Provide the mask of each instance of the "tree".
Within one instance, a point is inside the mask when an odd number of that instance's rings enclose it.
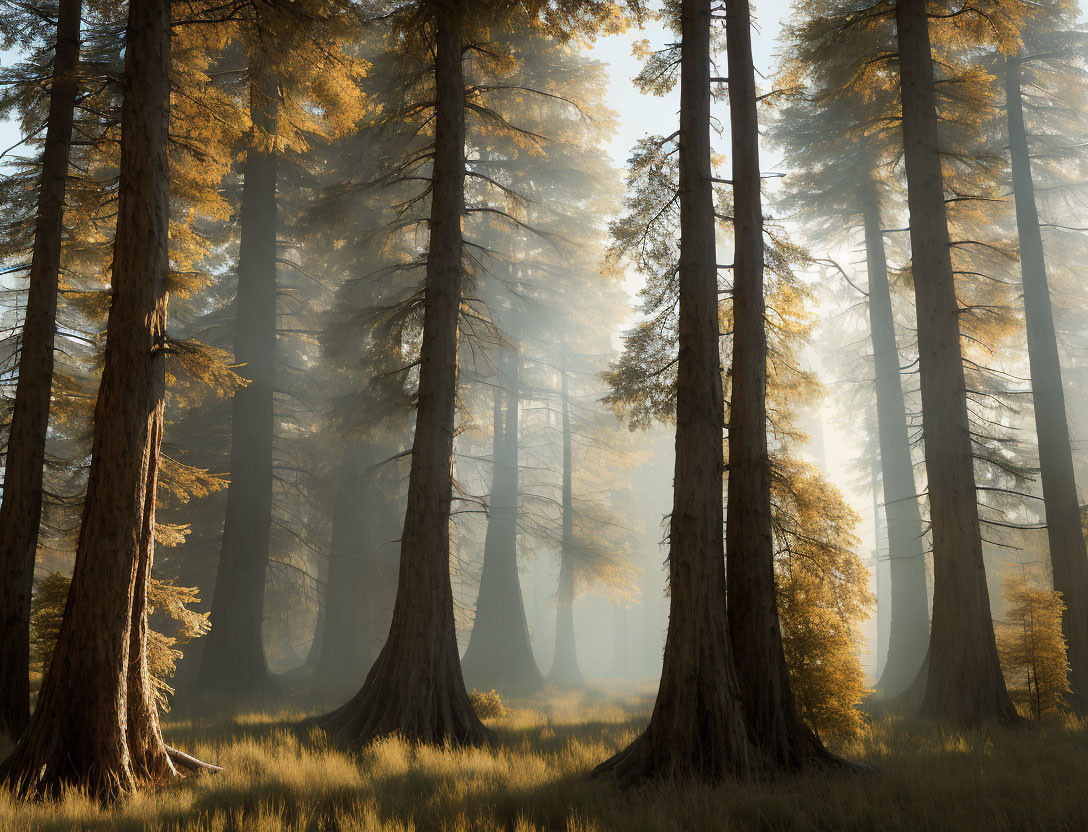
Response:
[[[676,398],[676,456],[669,556],[670,615],[660,684],[649,726],[631,745],[600,765],[596,772],[613,774],[625,781],[692,776],[713,780],[749,775],[751,764],[724,600],[725,594],[722,488],[722,432],[724,417],[718,335],[718,285],[710,137],[710,83],[711,9],[709,0],[682,0],[679,11],[680,49],[679,209],[680,213],[679,316]]]
[[[858,543],[853,531],[859,519],[839,493],[811,467],[781,457],[774,462],[772,505],[776,548],[775,569],[784,652],[799,710],[806,724],[821,737],[848,738],[861,733],[867,718],[857,707],[868,694],[860,658],[862,645],[858,627],[868,616],[873,599],[869,591],[870,573],[854,552]]]
[[[1036,53],[1046,63],[1061,65],[1072,52],[1072,45],[1054,44],[1054,33],[1044,33],[1028,38],[1022,51],[1004,61],[1005,104],[1021,268],[1028,351],[1041,475],[1054,588],[1063,597],[1062,631],[1069,649],[1070,697],[1079,708],[1084,708],[1088,689],[1088,555],[1083,534],[1062,377],[1041,227],[1037,207],[1025,113],[1023,88],[1025,71],[1030,81]],[[1037,83],[1045,96],[1054,96],[1053,90]],[[1035,709],[1038,718],[1039,704],[1037,695]]]
[[[243,181],[238,220],[237,290],[233,310],[233,350],[246,384],[235,392],[232,401],[229,462],[231,484],[227,493],[222,543],[211,609],[213,628],[203,654],[197,683],[201,692],[239,695],[274,690],[264,650],[262,628],[276,494],[277,411],[276,392],[284,392],[283,363],[290,347],[282,336],[282,319],[298,312],[299,294],[290,292],[278,274],[279,266],[295,266],[284,250],[280,204],[284,199],[284,161],[337,134],[352,129],[361,114],[359,78],[366,65],[348,54],[347,44],[357,35],[342,7],[317,0],[304,6],[265,8],[255,6],[233,27],[247,54],[243,97],[251,128],[241,172]],[[297,381],[289,389],[297,396],[301,385]]]
[[[234,355],[246,382],[233,396],[230,464],[231,484],[228,490],[222,549],[211,609],[213,626],[202,656],[198,684],[201,691],[239,693],[267,691],[272,688],[261,635],[272,506],[273,474],[273,378],[276,340],[277,200],[276,120],[280,93],[261,47],[256,46],[249,60],[249,109],[254,135],[243,164]]]
[[[560,370],[560,396],[562,443],[562,484],[561,488],[562,522],[560,548],[560,566],[557,595],[557,613],[554,656],[548,678],[551,683],[563,687],[581,687],[585,682],[578,664],[574,625],[573,609],[575,596],[574,521],[572,468],[572,437],[568,378],[565,351],[561,345]]]
[[[728,432],[728,493],[726,520],[727,585],[730,629],[749,738],[772,768],[796,769],[833,760],[814,733],[803,723],[789,683],[776,602],[771,529],[770,468],[767,439],[767,338],[764,321],[764,235],[758,143],[757,103],[750,33],[751,21],[748,0],[730,0],[727,4],[727,38],[733,167],[732,179],[734,244],[733,287],[733,355]]]
[[[148,0],[132,0],[127,27],[118,215],[108,332],[92,447],[92,462],[70,594],[56,648],[30,726],[0,771],[0,777],[22,794],[57,793],[63,786],[75,786],[102,797],[115,797],[132,790],[139,782],[160,781],[177,775],[161,735],[147,667],[147,597],[154,550],[155,501],[163,423],[169,182],[167,157],[170,77],[170,4]]]
[[[398,21],[406,50],[434,56],[422,85],[426,96],[395,110],[394,118],[426,115],[425,130],[433,123],[433,140],[396,165],[390,179],[425,178],[429,207],[423,292],[406,305],[422,312],[415,425],[404,528],[401,538],[400,578],[389,637],[358,695],[317,723],[350,744],[363,744],[378,736],[397,733],[421,742],[483,743],[491,737],[471,708],[459,665],[450,574],[450,529],[453,447],[465,262],[462,218],[468,213],[492,213],[491,206],[466,207],[466,110],[486,121],[494,121],[496,114],[474,98],[481,90],[466,89],[464,54],[473,54],[475,61],[488,61],[492,52],[471,39],[485,36],[487,22],[501,23],[520,8],[522,19],[561,37],[578,32],[590,34],[610,19],[614,8],[608,3],[522,2],[511,8],[492,9],[483,4],[430,0],[408,7],[406,18]],[[430,162],[430,176],[418,178],[418,167]],[[419,196],[406,202],[405,213],[420,202]],[[410,217],[402,225],[415,226],[421,221]]]
[[[1004,673],[1019,702],[1023,703],[1035,719],[1051,717],[1061,712],[1064,701],[1070,691],[1066,644],[1062,632],[1064,605],[1060,593],[1040,587],[1037,579],[1024,570],[1019,573],[1004,580],[1003,596],[1009,604],[1004,621],[998,631],[998,647]]]
[[[857,73],[854,64],[857,41],[825,48],[827,17],[813,15],[794,24],[789,31],[789,44],[777,83],[789,96],[773,124],[774,140],[801,168],[787,178],[782,203],[787,210],[805,220],[810,238],[821,243],[839,243],[844,234],[861,228],[868,279],[865,295],[875,383],[879,467],[884,499],[878,510],[886,521],[890,578],[890,629],[887,659],[876,688],[883,698],[894,698],[910,687],[923,663],[929,640],[929,615],[924,554],[925,536],[915,479],[893,299],[885,242],[885,229],[897,188],[894,165],[902,147],[891,116],[898,109],[893,90],[873,82],[872,75]],[[869,54],[878,50],[867,37],[860,43]]]
[[[989,607],[974,478],[974,455],[968,417],[961,347],[960,308],[956,294],[938,136],[937,105],[926,0],[898,0],[895,4],[903,117],[902,122],[916,304],[926,466],[934,552],[934,595],[931,634],[923,712],[964,724],[993,719],[1011,721],[1017,717],[1001,676]]]
[[[557,627],[559,666],[574,660],[573,598],[586,588],[622,592],[624,549],[619,522],[602,535],[609,508],[593,495],[617,484],[606,475],[588,482],[605,465],[622,477],[622,456],[591,400],[596,394],[575,382],[577,401],[571,405],[569,375],[593,377],[612,351],[607,335],[627,311],[615,271],[602,267],[604,227],[601,219],[611,206],[620,179],[599,145],[611,132],[615,115],[604,106],[600,64],[570,49],[567,41],[520,25],[514,17],[503,40],[508,60],[492,69],[490,106],[507,125],[481,124],[469,134],[487,180],[476,179],[472,201],[478,204],[502,192],[501,213],[481,216],[473,225],[472,242],[491,254],[472,302],[484,309],[496,332],[476,334],[464,370],[470,380],[481,358],[492,370],[480,373],[480,386],[516,392],[519,400],[518,441],[521,458],[529,461],[518,473],[516,528],[518,567],[559,549],[560,594],[556,611],[570,624]],[[495,509],[490,513],[475,621],[463,664],[470,685],[510,687],[512,667],[522,687],[539,687],[542,682],[534,666],[516,571],[509,568],[514,530]],[[591,445],[579,450],[576,473],[565,467],[571,490],[564,504],[561,415],[554,400],[563,383],[556,375],[568,376],[566,398],[557,405],[568,410],[566,442]],[[494,468],[492,509],[509,499]],[[506,561],[501,582],[492,581],[494,556]],[[506,530],[507,548],[496,547],[496,527]],[[464,460],[471,453],[467,434],[457,454]],[[457,479],[465,489],[467,463],[460,464]],[[493,648],[479,650],[483,626]],[[494,459],[503,464],[502,445],[492,447]],[[473,667],[497,676],[476,678]],[[621,427],[606,415],[607,425]],[[564,517],[570,529],[563,537]]]
[[[536,664],[530,642],[519,578],[517,557],[519,454],[520,355],[516,354],[505,360],[505,391],[494,388],[493,453],[493,469],[489,519],[485,541],[484,559],[473,630],[461,665],[467,684],[480,689],[499,689],[503,694],[536,692],[544,686],[544,680]]]
[[[37,219],[29,278],[30,288],[20,344],[18,382],[8,438],[2,501],[0,505],[0,584],[3,588],[0,618],[0,665],[5,669],[0,678],[0,737],[18,738],[29,722],[29,632],[32,585],[43,499],[42,483],[53,376],[53,357],[65,196],[75,104],[80,85],[78,75],[82,0],[63,0],[58,4],[56,34],[45,141],[38,190]]]
[[[346,704],[318,721],[328,731],[351,743],[364,743],[377,736],[396,732],[422,742],[481,743],[491,736],[471,708],[461,673],[453,619],[453,602],[449,574],[449,522],[460,307],[463,275],[461,218],[464,213],[465,149],[465,87],[462,59],[465,10],[443,1],[421,7],[431,34],[434,52],[434,138],[423,332],[420,352],[418,395],[407,504],[401,547],[400,581],[389,637],[360,691]]]

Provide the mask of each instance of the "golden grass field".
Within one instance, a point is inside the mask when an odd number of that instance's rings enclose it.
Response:
[[[597,690],[583,693],[561,693],[515,703],[506,715],[489,721],[499,737],[496,748],[466,750],[413,747],[392,739],[355,753],[329,746],[321,732],[294,728],[303,713],[284,711],[195,720],[173,712],[163,722],[170,743],[225,768],[221,774],[201,775],[160,790],[144,792],[108,809],[73,793],[53,802],[23,804],[0,791],[0,830],[200,830],[390,832],[394,830],[620,832],[699,830],[974,830],[978,831],[1088,829],[1088,726],[1077,720],[962,734],[889,716],[876,719],[867,734],[837,750],[874,767],[876,773],[801,777],[743,785],[655,785],[626,790],[589,776],[593,766],[634,737],[648,716],[653,694]]]

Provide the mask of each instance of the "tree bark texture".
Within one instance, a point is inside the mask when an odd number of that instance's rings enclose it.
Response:
[[[681,7],[681,89],[679,145],[680,251],[679,274],[679,316],[674,491],[669,560],[670,616],[658,693],[648,728],[628,747],[598,767],[598,773],[612,773],[623,782],[653,779],[695,778],[713,781],[749,775],[749,753],[725,608],[722,435],[724,414],[719,346],[718,291],[714,209],[710,162],[710,0],[683,0]]]
[[[561,384],[562,480],[561,502],[562,518],[561,556],[557,598],[557,616],[553,664],[548,677],[549,682],[560,687],[583,687],[584,679],[578,663],[573,611],[575,593],[572,472],[572,438],[569,402],[569,387],[565,361],[565,352],[561,352],[560,367]]]
[[[938,135],[938,119],[926,0],[898,0],[896,8],[903,117],[904,157],[910,217],[910,234],[916,303],[925,454],[933,544],[934,590],[931,635],[923,713],[967,725],[990,719],[1013,721],[1017,716],[1006,689],[997,656],[982,549],[960,337],[959,312],[951,254]]]
[[[243,170],[234,353],[247,384],[235,392],[232,405],[230,477],[220,558],[210,612],[211,627],[204,645],[198,682],[201,692],[238,697],[274,689],[263,648],[262,623],[272,515],[274,402],[273,395],[276,338],[277,204],[277,157],[274,149],[251,147],[246,154]],[[250,116],[260,142],[275,134],[279,91],[261,55],[256,53],[250,57]]]
[[[41,170],[27,302],[19,348],[18,378],[7,444],[0,515],[0,725],[0,738],[17,739],[29,723],[29,637],[34,568],[43,497],[43,469],[50,409],[65,194],[76,96],[79,88],[78,73],[82,0],[60,0],[46,131]]]
[[[763,224],[754,66],[751,48],[751,20],[748,0],[727,0],[727,39],[734,195],[733,352],[728,440],[728,494],[726,514],[728,613],[737,672],[749,738],[764,767],[791,770],[831,760],[814,733],[803,723],[790,687],[778,616],[774,571],[766,410],[767,344],[765,325]]]
[[[1006,65],[1006,99],[1014,194],[1019,241],[1027,340],[1043,492],[1054,589],[1061,593],[1066,606],[1061,625],[1067,643],[1070,669],[1071,704],[1081,710],[1088,706],[1088,563],[1067,420],[1065,398],[1039,219],[1035,200],[1026,127],[1023,112],[1021,59],[1010,59]]]
[[[929,615],[924,550],[924,532],[913,471],[910,444],[880,212],[874,186],[870,184],[863,195],[864,227],[869,289],[868,304],[876,387],[880,465],[884,496],[883,512],[887,530],[890,586],[890,609],[887,659],[876,687],[883,698],[890,699],[903,693],[914,680],[924,659],[929,640]]]
[[[170,59],[170,9],[165,0],[131,0],[126,42],[118,214],[113,263],[112,290],[102,377],[95,413],[91,466],[72,582],[59,637],[30,726],[0,774],[22,794],[54,794],[67,785],[82,788],[97,796],[114,797],[131,790],[142,779],[158,780],[176,774],[160,736],[144,662],[146,630],[146,586],[152,559],[155,491],[162,423],[166,307],[165,278],[168,265],[168,130]]]
[[[515,355],[506,362],[508,385],[501,398],[505,398],[505,413],[502,408],[498,388],[495,389],[493,467],[490,511],[474,625],[461,665],[466,685],[485,690],[497,689],[503,695],[530,694],[543,688],[544,680],[536,664],[530,640],[520,581],[517,558],[518,466],[519,380],[518,359]]]
[[[472,744],[491,742],[491,734],[472,709],[462,676],[455,628],[450,571],[450,517],[460,309],[463,273],[462,259],[465,163],[465,90],[462,62],[461,12],[452,0],[436,3],[433,20],[436,98],[434,159],[418,396],[405,521],[401,545],[400,577],[389,637],[360,691],[346,705],[317,721],[331,734],[351,745],[364,744],[377,737],[396,734],[414,742]]]

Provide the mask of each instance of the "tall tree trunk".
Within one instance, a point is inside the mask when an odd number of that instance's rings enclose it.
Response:
[[[1010,59],[1006,65],[1006,104],[1023,288],[1028,349],[1044,500],[1054,588],[1061,593],[1066,606],[1061,623],[1067,644],[1070,670],[1071,703],[1081,710],[1088,706],[1088,559],[1082,527],[1067,418],[1061,366],[1058,352],[1041,233],[1035,199],[1021,91],[1021,59]]]
[[[222,546],[210,613],[211,628],[204,646],[198,683],[201,693],[226,693],[232,696],[275,689],[267,667],[262,638],[262,622],[271,525],[273,480],[273,386],[277,321],[276,316],[277,153],[263,146],[267,137],[275,135],[279,92],[258,49],[250,58],[250,113],[260,147],[250,147],[244,161],[234,352],[239,371],[248,383],[233,396],[230,471]]]
[[[710,165],[710,0],[681,0],[682,51],[679,149],[680,247],[679,278],[679,315],[674,490],[669,559],[670,615],[658,694],[648,728],[633,744],[598,767],[597,772],[611,772],[624,781],[658,778],[694,777],[712,780],[746,776],[751,770],[725,606],[722,437],[724,414],[719,346],[718,291],[714,209]]]
[[[774,574],[766,411],[767,341],[765,326],[763,224],[754,67],[750,33],[751,21],[748,0],[727,0],[727,40],[734,196],[733,358],[728,439],[728,494],[726,516],[728,614],[740,690],[750,740],[766,766],[792,770],[831,759],[813,732],[803,723],[789,684],[778,614]]]
[[[565,357],[565,348],[561,343],[560,370],[561,386],[562,478],[561,508],[562,516],[561,556],[557,598],[557,613],[554,657],[548,680],[559,687],[580,687],[585,684],[578,662],[573,613],[575,590],[574,559],[572,478],[572,438],[569,408],[569,388]]]
[[[134,585],[130,621],[127,690],[127,720],[128,742],[133,771],[137,779],[154,781],[174,773],[160,730],[157,704],[148,666],[147,646],[148,628],[148,589],[154,558],[157,487],[165,405],[165,360],[155,361],[152,378],[154,406],[145,453],[145,492],[140,539],[140,553]],[[167,298],[164,292],[156,309],[153,324],[156,345],[165,342]]]
[[[130,0],[126,45],[118,215],[113,261],[112,292],[102,377],[95,413],[91,466],[72,582],[59,637],[30,726],[0,775],[23,794],[57,793],[64,786],[77,786],[99,796],[116,796],[132,789],[141,778],[173,775],[150,702],[142,648],[146,637],[146,588],[153,548],[154,501],[162,421],[166,299],[164,285],[168,261],[168,130],[170,58],[170,5],[162,0]],[[140,668],[133,674],[131,660]]]
[[[318,721],[328,732],[351,744],[362,744],[382,735],[397,734],[413,742],[487,743],[492,735],[473,712],[463,680],[456,637],[450,571],[450,514],[461,295],[465,162],[465,91],[462,62],[461,11],[452,0],[436,3],[433,20],[436,98],[435,135],[423,333],[420,357],[418,398],[406,512],[402,537],[399,584],[389,637],[360,691],[345,705]]]
[[[80,46],[81,0],[60,0],[47,126],[39,188],[27,303],[20,344],[18,379],[8,439],[0,514],[0,669],[0,738],[17,739],[29,723],[29,628],[34,568],[43,497],[42,480],[50,406],[64,205],[75,99],[79,88],[77,73]]]
[[[897,0],[896,9],[903,117],[904,152],[916,303],[925,453],[933,543],[934,589],[931,635],[923,713],[961,723],[975,723],[986,719],[1014,720],[1017,715],[1007,692],[998,661],[983,558],[960,338],[959,311],[951,254],[938,135],[937,109],[926,0]]]
[[[385,507],[375,498],[374,475],[368,468],[373,461],[365,449],[354,447],[348,451],[349,458],[341,467],[337,492],[334,498],[329,563],[322,638],[316,671],[319,678],[326,683],[361,685],[373,661],[369,625],[372,618],[373,591],[370,585],[374,578],[373,570],[368,568],[375,550],[381,545],[377,528],[379,518],[374,515]]]
[[[924,554],[924,532],[918,503],[910,445],[880,213],[875,188],[870,181],[862,195],[869,289],[868,304],[876,387],[880,462],[884,494],[884,513],[888,535],[891,608],[887,658],[877,688],[883,698],[891,698],[903,693],[914,680],[924,660],[929,640],[928,602]]]
[[[517,531],[519,455],[519,358],[515,355],[508,362],[508,386],[505,392],[505,430],[499,431],[499,420],[503,415],[497,387],[495,393],[495,420],[491,511],[485,541],[485,549],[474,625],[461,665],[466,684],[483,690],[496,689],[505,694],[524,694],[539,691],[545,683],[536,664],[530,640],[517,562]]]

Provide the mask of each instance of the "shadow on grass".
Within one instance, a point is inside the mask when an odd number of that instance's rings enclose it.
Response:
[[[170,738],[183,743],[190,734],[197,753],[227,765],[224,774],[198,777],[154,793],[139,795],[112,811],[79,804],[33,809],[0,802],[0,828],[56,830],[303,830],[347,832],[409,830],[629,832],[648,830],[916,830],[1088,829],[1088,732],[1081,721],[963,732],[893,716],[878,717],[869,735],[836,750],[879,768],[877,774],[865,777],[809,775],[775,781],[713,786],[695,783],[657,784],[622,790],[611,780],[590,778],[592,767],[635,736],[646,722],[646,710],[630,711],[611,700],[561,699],[544,703],[520,702],[506,718],[493,723],[499,739],[492,749],[440,749],[387,740],[353,753],[330,746],[320,731],[295,731],[298,713],[256,714],[206,729],[194,724]],[[574,717],[584,707],[585,721]]]

